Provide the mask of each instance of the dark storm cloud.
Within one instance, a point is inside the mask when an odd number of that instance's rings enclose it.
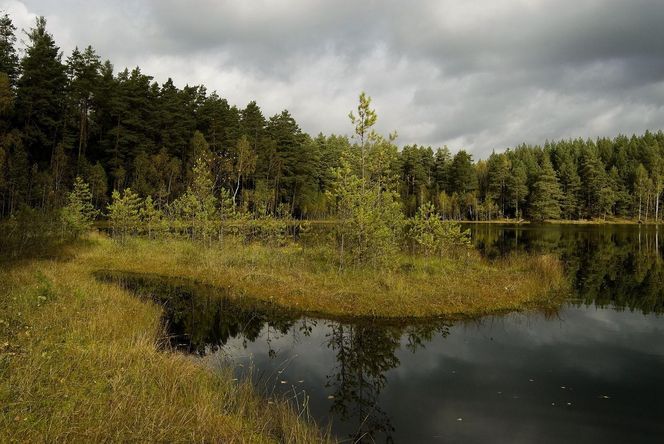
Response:
[[[448,144],[453,149],[468,148],[478,156],[522,142],[537,143],[549,138],[592,137],[636,132],[664,127],[664,1],[650,0],[445,1],[310,1],[306,0],[258,1],[175,1],[118,2],[13,0],[1,2],[19,25],[28,27],[35,14],[46,15],[51,30],[64,51],[91,43],[103,57],[110,58],[118,68],[138,65],[161,81],[171,75],[178,84],[204,83],[240,106],[255,98],[269,115],[288,107],[307,132],[348,132],[347,111],[353,107],[359,90],[365,90],[372,96],[379,115],[380,131],[398,130],[401,143]]]

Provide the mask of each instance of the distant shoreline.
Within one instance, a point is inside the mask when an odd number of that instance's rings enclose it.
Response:
[[[600,219],[584,220],[573,220],[567,219],[538,221],[506,219],[498,219],[500,220],[478,221],[469,220],[467,221],[458,221],[462,224],[500,224],[523,225],[539,225],[543,224],[560,225],[639,225],[656,226],[664,224],[661,220],[657,222],[651,221],[641,221],[629,219],[610,219],[604,220]]]

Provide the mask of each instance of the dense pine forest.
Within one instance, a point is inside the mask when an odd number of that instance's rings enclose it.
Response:
[[[467,151],[416,145],[397,147],[395,137],[375,139],[369,131],[376,114],[353,116],[355,135],[307,135],[288,111],[265,117],[256,101],[240,108],[202,86],[176,87],[170,79],[160,85],[137,67],[116,72],[110,61],[103,61],[93,48],[76,49],[65,58],[41,17],[27,33],[25,53],[19,58],[16,28],[7,14],[0,20],[0,216],[7,217],[26,207],[46,212],[64,206],[77,179],[85,183],[97,213],[107,215],[113,198],[149,199],[151,212],[185,212],[187,190],[196,190],[198,184],[210,184],[216,205],[236,208],[251,216],[274,215],[306,219],[336,218],[339,199],[330,193],[343,163],[343,152],[360,152],[363,177],[365,165],[364,147],[370,142],[381,145],[382,175],[394,179],[394,188],[405,216],[414,216],[423,205],[434,210],[444,219],[485,220],[508,218],[536,220],[555,219],[631,218],[646,221],[660,221],[659,203],[664,185],[664,135],[661,131],[628,137],[548,141],[541,145],[522,145],[494,153],[486,159],[474,159]]]

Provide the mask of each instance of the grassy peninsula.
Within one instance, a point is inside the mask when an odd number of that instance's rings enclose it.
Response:
[[[0,272],[0,405],[0,441],[89,441],[248,442],[318,442],[328,437],[309,421],[301,407],[282,399],[266,400],[257,395],[249,382],[233,380],[231,369],[216,373],[182,354],[160,352],[157,346],[163,342],[159,305],[141,300],[114,284],[100,282],[92,276],[97,269],[127,271],[189,278],[231,290],[237,297],[252,296],[297,309],[337,316],[363,316],[406,317],[442,315],[465,316],[555,304],[555,293],[565,287],[561,264],[552,257],[519,257],[491,264],[470,251],[464,258],[435,260],[399,255],[399,267],[389,274],[356,269],[340,271],[330,264],[325,248],[303,249],[301,245],[291,244],[278,248],[229,240],[222,246],[208,246],[185,240],[152,240],[136,238],[120,243],[98,233],[63,247],[51,258],[4,262]]]
[[[393,259],[399,264],[389,272],[363,268],[339,269],[335,264],[333,251],[323,246],[307,248],[295,243],[279,247],[269,247],[254,243],[247,245],[229,239],[224,246],[208,246],[176,239],[164,240],[130,239],[124,246],[101,236],[94,239],[95,247],[80,254],[80,261],[91,269],[160,274],[164,276],[188,278],[229,290],[231,295],[254,297],[307,312],[331,316],[370,316],[390,318],[430,317],[434,316],[469,317],[495,312],[552,306],[558,302],[566,284],[561,263],[553,256],[517,256],[494,262],[487,261],[471,249],[458,258],[429,258],[400,254]]]

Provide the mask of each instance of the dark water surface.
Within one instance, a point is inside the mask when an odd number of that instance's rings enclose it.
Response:
[[[330,423],[334,436],[350,442],[554,442],[664,442],[664,316],[664,251],[657,229],[644,227],[526,226],[481,225],[472,227],[474,244],[488,257],[496,258],[517,250],[557,253],[565,261],[575,291],[557,313],[522,313],[485,317],[475,321],[452,324],[440,320],[416,325],[392,325],[374,321],[343,322],[311,318],[258,301],[228,299],[217,290],[183,281],[166,281],[147,276],[122,276],[122,281],[131,288],[150,294],[165,305],[165,317],[172,344],[189,352],[208,355],[213,365],[224,365],[229,359],[236,364],[238,376],[250,374],[262,391],[294,397],[300,405],[306,401],[312,416],[322,425]]]

